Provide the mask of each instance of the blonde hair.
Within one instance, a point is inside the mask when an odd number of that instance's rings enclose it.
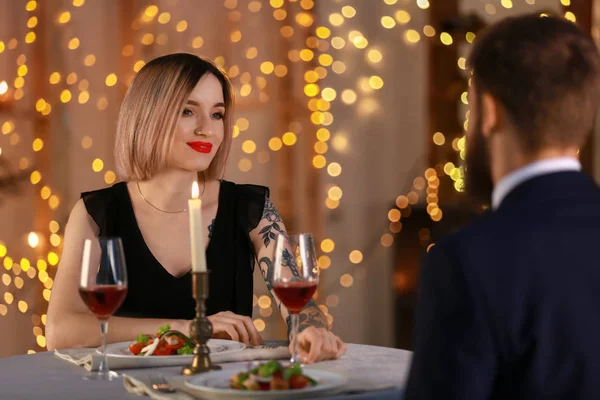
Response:
[[[209,73],[215,75],[222,85],[225,108],[223,141],[210,165],[204,173],[207,180],[222,178],[232,141],[231,130],[232,126],[233,94],[231,83],[225,74],[211,62],[195,55],[184,53],[177,53],[156,58],[144,66],[135,77],[126,94],[119,113],[115,146],[115,156],[117,172],[122,180],[146,180],[165,167],[183,105],[191,92],[202,77]]]

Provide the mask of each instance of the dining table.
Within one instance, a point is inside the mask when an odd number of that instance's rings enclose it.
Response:
[[[181,366],[129,369],[123,369],[116,371],[120,376],[111,381],[95,381],[82,379],[87,371],[82,367],[58,358],[54,352],[41,352],[39,353],[0,358],[0,400],[41,399],[48,400],[69,399],[92,400],[99,399],[130,400],[141,399],[140,395],[131,393],[124,384],[125,378],[131,378],[139,382],[147,382],[154,376],[160,375],[168,380],[173,379],[185,379],[181,374]],[[399,349],[377,346],[357,344],[348,344],[347,353],[337,360],[325,361],[313,364],[307,367],[336,373],[346,378],[346,384],[337,391],[324,394],[316,394],[314,398],[341,399],[401,399],[404,385],[410,364],[411,352]],[[229,362],[220,365],[233,371],[245,368],[248,362]],[[211,398],[196,393],[191,399]]]

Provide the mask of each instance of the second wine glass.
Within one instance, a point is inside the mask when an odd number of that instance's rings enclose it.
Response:
[[[106,353],[106,340],[108,328],[108,320],[124,301],[127,293],[127,277],[125,259],[121,239],[117,237],[100,237],[95,239],[88,239],[84,241],[79,289],[80,296],[88,308],[99,319],[102,336],[102,359],[98,372],[91,372],[83,377],[84,379],[103,380],[111,380],[118,375],[109,369]]]
[[[290,313],[292,326],[292,356],[290,360],[292,364],[300,364],[298,349],[298,340],[299,314],[315,293],[319,277],[319,272],[313,238],[310,232],[286,236],[280,234],[277,238],[274,259],[274,265],[273,288],[276,295]]]

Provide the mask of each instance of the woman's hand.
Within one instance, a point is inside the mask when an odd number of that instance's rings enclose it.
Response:
[[[213,338],[226,339],[242,342],[248,346],[252,345],[253,346],[262,345],[263,341],[261,336],[255,327],[250,317],[235,314],[229,311],[224,311],[207,317],[213,325]]]
[[[313,326],[309,326],[298,335],[298,349],[301,362],[309,364],[320,361],[330,360],[340,358],[346,352],[347,346],[340,338],[325,328],[317,328]],[[293,352],[293,343],[290,343],[290,352]]]

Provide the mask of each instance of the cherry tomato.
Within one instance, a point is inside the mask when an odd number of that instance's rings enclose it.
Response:
[[[172,351],[163,346],[159,345],[155,350],[153,353],[153,355],[160,356],[172,355]]]
[[[295,389],[302,389],[308,386],[309,382],[307,378],[302,375],[296,374],[291,377],[289,381],[290,387],[290,388]]]
[[[179,337],[173,336],[174,337],[179,340],[178,341],[177,343],[172,345],[167,342],[165,343],[165,347],[170,350],[176,351],[178,349],[184,346],[185,344],[185,340]]]
[[[134,343],[129,346],[129,349],[133,355],[138,355],[145,346],[143,343]]]

